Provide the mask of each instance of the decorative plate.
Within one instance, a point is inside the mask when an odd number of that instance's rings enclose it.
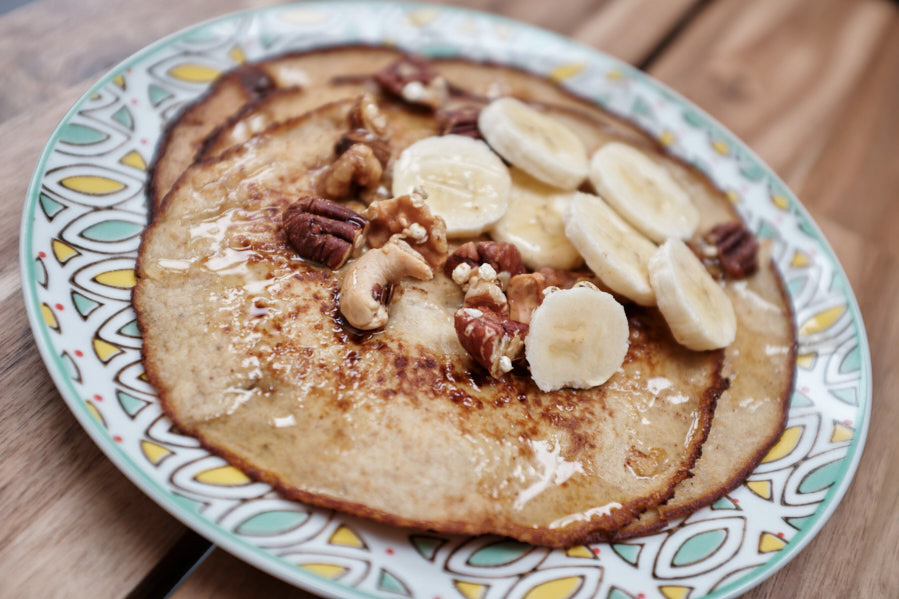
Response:
[[[825,523],[849,484],[861,454],[869,418],[871,373],[869,352],[861,317],[846,277],[826,241],[801,204],[770,169],[728,131],[685,99],[626,64],[546,31],[487,14],[446,7],[388,3],[322,2],[242,12],[192,27],[136,53],[97,82],[62,119],[41,156],[29,190],[22,221],[21,264],[27,311],[40,352],[66,403],[98,445],[134,483],[177,518],[223,548],[262,569],[306,589],[331,597],[504,598],[694,599],[736,596],[764,580],[793,557]],[[787,282],[800,333],[795,386],[786,432],[744,485],[727,496],[654,535],[622,543],[549,550],[495,537],[466,538],[393,528],[283,499],[171,428],[147,382],[140,359],[141,341],[130,302],[136,253],[146,220],[147,166],[166,120],[201,94],[220,72],[242,62],[286,51],[350,42],[391,44],[433,56],[461,55],[521,66],[557,80],[579,94],[639,123],[676,153],[705,171],[729,196],[760,237],[773,239],[776,260]]]

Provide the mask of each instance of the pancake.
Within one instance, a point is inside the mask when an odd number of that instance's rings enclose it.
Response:
[[[635,501],[635,513],[647,508],[640,519],[627,526],[603,521],[587,537],[624,539],[658,530],[669,520],[711,503],[740,484],[782,433],[792,384],[795,330],[783,284],[771,261],[762,259],[759,272],[745,281],[729,282],[726,286],[739,318],[737,341],[725,351],[723,371],[733,386],[721,396],[701,458],[667,503]],[[701,215],[698,237],[715,225],[739,218],[728,198],[700,172],[665,153],[661,146],[637,127],[572,94],[552,82],[521,70],[498,65],[486,65],[459,59],[432,60],[432,66],[449,80],[455,92],[452,102],[481,104],[493,95],[516,95],[540,107],[577,133],[590,151],[609,141],[623,139],[642,148],[665,166],[689,192]],[[397,57],[395,50],[347,47],[308,54],[287,55],[261,63],[256,67],[268,75],[272,88],[257,96],[227,118],[219,118],[207,140],[198,144],[203,158],[216,157],[231,145],[242,143],[259,130],[300,115],[323,101],[374,89],[371,74]],[[323,505],[342,507],[341,502],[311,498],[282,483],[276,474],[266,478],[289,495]],[[311,64],[328,64],[326,69],[312,71],[323,75],[312,83],[307,74],[303,88],[289,88],[305,76],[296,74]],[[243,464],[252,473],[255,465],[231,455],[222,445],[214,448]],[[409,523],[388,512],[374,515],[388,522]],[[186,126],[182,119],[174,121],[169,135],[177,138],[179,129]],[[417,127],[431,127],[418,115]],[[166,154],[160,154],[156,162],[166,164]],[[341,69],[340,60],[348,61],[349,67]],[[218,83],[205,100],[215,96]],[[364,507],[354,513],[370,515]],[[402,147],[394,143],[394,155]],[[451,531],[471,532],[459,527]]]
[[[276,126],[215,158],[195,164],[178,181],[142,242],[133,301],[139,315],[147,373],[167,414],[182,429],[253,476],[277,487],[285,496],[398,525],[469,534],[493,533],[551,547],[608,537],[642,512],[666,500],[697,459],[718,397],[727,383],[720,375],[724,352],[692,352],[675,343],[657,310],[629,307],[630,348],[621,369],[604,385],[587,390],[539,391],[526,372],[514,372],[493,380],[472,362],[455,335],[451,317],[462,301],[460,289],[441,273],[429,282],[404,282],[394,294],[388,326],[376,334],[356,335],[341,322],[336,296],[345,268],[333,272],[297,258],[281,229],[281,214],[296,197],[316,189],[316,177],[335,159],[334,144],[347,129],[346,116],[352,102],[342,100]],[[426,117],[383,100],[394,151],[435,132]],[[663,377],[672,385],[655,391],[650,381]]]
[[[290,115],[279,115],[279,120],[300,114],[320,105],[341,98],[337,97],[322,97],[322,88],[328,88],[335,72],[352,79],[352,75],[373,73],[398,58],[402,53],[392,49],[366,46],[348,46],[285,55],[242,67],[221,76],[201,98],[189,106],[173,119],[160,141],[151,169],[148,195],[151,212],[156,211],[176,180],[197,158],[208,138],[246,107],[276,89],[310,89],[310,97],[317,98],[318,102]]]

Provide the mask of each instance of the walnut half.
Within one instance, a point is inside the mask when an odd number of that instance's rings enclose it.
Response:
[[[438,267],[444,260],[448,252],[445,223],[441,217],[432,213],[425,201],[427,195],[422,188],[415,188],[411,193],[393,198],[372,202],[364,213],[370,224],[368,240],[371,247],[379,247],[385,243],[394,235],[400,235],[418,251],[432,267]]]

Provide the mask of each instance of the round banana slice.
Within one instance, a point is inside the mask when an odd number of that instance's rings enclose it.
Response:
[[[577,192],[574,196],[565,219],[565,235],[584,258],[588,266],[609,289],[642,305],[654,305],[656,300],[655,293],[649,279],[647,264],[657,247],[628,224],[598,196]]]
[[[526,358],[534,381],[542,391],[551,391],[565,387],[588,388],[602,384],[621,366],[629,346],[629,327],[623,306],[610,295],[590,285],[552,292],[533,313],[526,341]]]
[[[510,172],[512,184],[509,197],[509,206],[505,214],[491,229],[490,234],[494,240],[511,243],[518,248],[524,264],[533,270],[543,267],[570,270],[579,267],[583,261],[578,251],[564,235],[564,216],[573,198],[573,192],[565,192],[534,179],[520,169],[512,168]]]
[[[728,296],[683,241],[676,239],[670,239],[657,249],[649,262],[650,279],[655,290],[659,309],[669,326],[675,339],[689,349],[701,351],[726,347],[734,341],[737,323],[733,306]]]
[[[665,168],[634,147],[620,142],[613,142],[603,146],[595,152],[590,162],[589,178],[595,189],[626,221],[653,241],[662,243],[669,238],[687,239],[695,232],[699,222],[699,212],[690,199],[689,195]]]
[[[392,191],[394,196],[410,193],[416,186],[422,186],[428,194],[427,203],[433,212],[445,220],[448,237],[472,236],[482,233],[499,220],[506,211],[511,183],[508,170],[499,157],[482,141],[459,135],[446,135],[421,139],[408,147],[402,152],[394,165]]]
[[[495,100],[481,110],[478,121],[479,130],[492,148],[511,164],[522,169],[535,178],[546,183],[563,189],[574,190],[585,180],[588,170],[587,152],[578,136],[563,124],[510,96]]]

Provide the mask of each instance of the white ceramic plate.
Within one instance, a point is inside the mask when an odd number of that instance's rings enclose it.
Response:
[[[795,555],[825,523],[848,486],[860,456],[869,420],[871,369],[864,327],[847,279],[818,228],[785,185],[737,139],[699,109],[644,74],[612,58],[542,30],[486,14],[457,9],[410,4],[330,2],[277,7],[235,14],[192,27],[138,52],[101,79],[69,111],[50,139],[35,170],[22,220],[21,263],[28,314],[40,352],[66,403],[99,446],[140,488],[181,521],[235,555],[291,583],[330,597],[513,598],[689,599],[736,596],[765,579]],[[494,537],[467,538],[398,529],[285,500],[171,429],[146,381],[140,359],[140,339],[129,297],[139,236],[145,225],[147,167],[166,120],[203,92],[218,73],[242,61],[282,52],[351,42],[388,43],[433,56],[459,55],[516,65],[555,78],[579,94],[639,123],[676,153],[701,168],[728,193],[757,235],[774,240],[775,256],[787,283],[799,330],[796,382],[786,433],[742,487],[663,532],[624,543],[548,550]]]

